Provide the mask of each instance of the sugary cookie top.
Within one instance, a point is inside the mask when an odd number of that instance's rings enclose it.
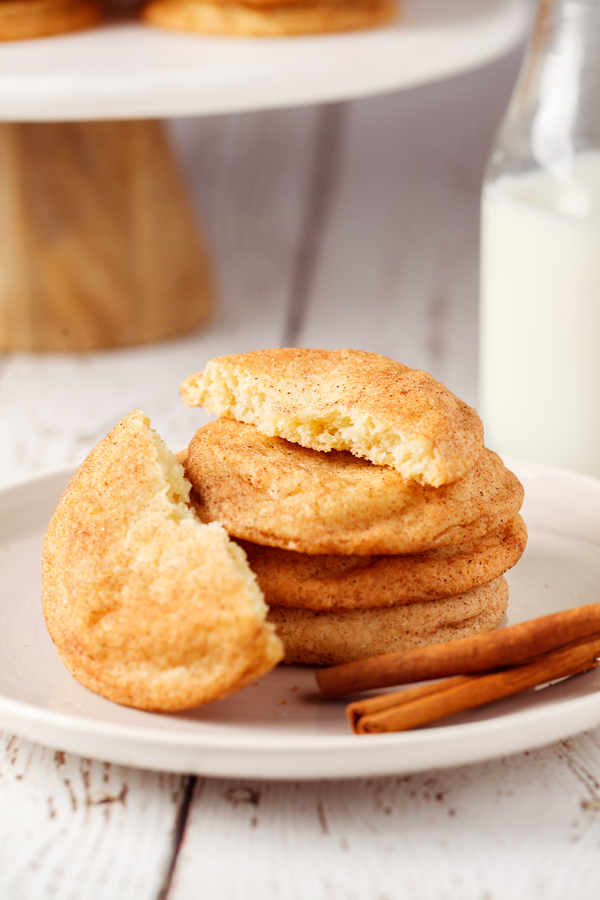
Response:
[[[406,478],[434,486],[456,481],[472,467],[483,449],[483,427],[477,413],[426,372],[412,369],[387,357],[356,350],[320,350],[277,348],[214,359],[201,372],[188,376],[181,385],[181,393],[186,405],[206,407],[210,412],[256,426],[261,433],[282,438],[318,451],[344,450],[377,464],[394,467]]]

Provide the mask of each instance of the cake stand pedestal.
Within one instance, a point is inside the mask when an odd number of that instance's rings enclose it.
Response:
[[[0,210],[3,238],[0,242],[0,348],[14,350],[85,350],[148,342],[167,338],[202,324],[211,308],[211,286],[209,270],[180,174],[160,122],[144,121],[0,124]]]

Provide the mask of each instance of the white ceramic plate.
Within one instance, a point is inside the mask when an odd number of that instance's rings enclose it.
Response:
[[[92,693],[73,680],[61,664],[45,628],[40,603],[40,554],[44,530],[71,473],[62,471],[0,490],[0,727],[56,748],[117,763],[155,769],[219,776],[289,779],[339,778],[409,772],[488,759],[549,743],[600,723],[600,670],[500,702],[438,726],[401,734],[357,737],[349,733],[342,701],[324,702],[317,697],[312,668],[282,665],[268,677],[227,699],[184,714],[153,714],[121,707]],[[509,576],[511,591],[508,624],[600,599],[600,481],[546,467],[513,464],[527,491],[524,513],[531,535],[525,555]]]
[[[280,107],[352,98],[410,87],[471,69],[504,54],[524,33],[528,5],[519,0],[404,0],[404,15],[399,23],[382,28],[354,33],[274,39],[205,37],[159,29],[141,24],[111,25],[76,34],[0,45],[0,119],[11,121],[83,120],[207,114]]]

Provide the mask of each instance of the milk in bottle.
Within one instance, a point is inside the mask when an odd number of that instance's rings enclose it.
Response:
[[[482,399],[488,444],[510,455],[552,463],[600,476],[600,153],[594,152],[576,158],[571,179],[566,185],[543,170],[501,177],[484,189],[482,209],[481,285]]]
[[[482,198],[480,333],[480,399],[488,445],[507,455],[559,465],[600,477],[600,0],[541,0],[533,38],[514,94],[490,158]]]

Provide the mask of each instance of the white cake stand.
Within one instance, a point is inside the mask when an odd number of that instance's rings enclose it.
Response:
[[[524,35],[529,9],[524,0],[405,0],[399,23],[380,29],[343,34],[277,39],[217,38],[168,31],[141,24],[113,24],[76,34],[0,45],[0,123],[0,176],[0,209],[9,239],[0,243],[0,349],[65,350],[116,346],[162,339],[200,324],[212,303],[209,272],[177,168],[158,123],[143,120],[182,115],[201,115],[291,106],[353,98],[411,87],[474,68],[507,52]]]
[[[525,29],[529,9],[524,0],[403,0],[403,14],[397,24],[385,28],[344,34],[274,39],[205,37],[163,30],[142,24],[115,24],[75,35],[0,45],[0,119],[6,121],[55,121],[161,117],[245,111],[355,98],[414,86],[471,69],[504,54],[518,41]]]

